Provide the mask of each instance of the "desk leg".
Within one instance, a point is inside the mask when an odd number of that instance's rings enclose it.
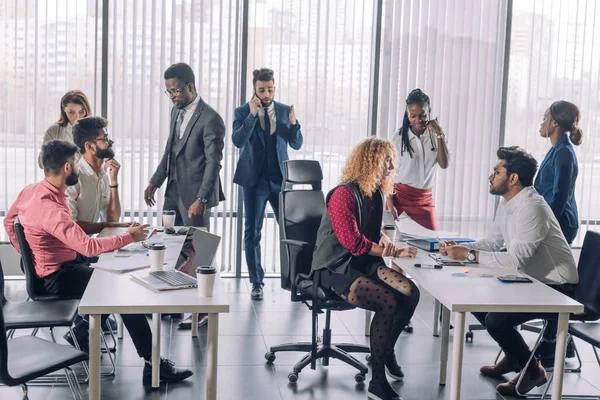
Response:
[[[559,313],[557,337],[555,352],[554,370],[553,375],[554,373],[552,388],[552,400],[558,400],[562,399],[562,393],[566,348],[568,328],[569,314],[567,313]]]
[[[453,348],[453,357],[451,381],[451,400],[460,400],[462,372],[463,354],[465,326],[465,312],[457,312],[455,316]]]
[[[198,322],[199,318],[198,313],[192,313],[191,332],[192,337],[198,337]]]
[[[372,312],[369,310],[365,310],[365,336],[370,336],[370,332],[371,318]]]
[[[115,315],[117,322],[117,338],[119,339],[123,339],[124,333],[123,335],[124,329],[123,321],[120,314],[115,314]]]
[[[161,314],[157,313],[153,313],[152,316],[153,329],[152,332],[152,387],[157,389],[160,385],[160,352],[161,318]]]
[[[218,323],[219,317],[218,313],[209,313],[208,328],[208,343],[207,378],[206,400],[217,400],[217,374],[218,352]]]
[[[439,335],[439,326],[440,308],[440,304],[439,300],[435,299],[434,302],[434,310],[433,331],[433,336],[438,337]]]
[[[446,385],[447,366],[448,362],[449,342],[450,311],[449,309],[444,306],[442,310],[442,334],[440,350],[440,362],[439,385]],[[439,302],[436,299],[436,309],[439,310],[440,308]]]
[[[89,400],[100,400],[101,390],[100,386],[101,372],[100,348],[101,322],[101,315],[97,314],[93,314],[89,316],[89,347],[90,351],[89,358]]]

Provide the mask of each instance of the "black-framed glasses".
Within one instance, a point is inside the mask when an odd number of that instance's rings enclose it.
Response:
[[[188,84],[186,83],[184,84],[178,88],[174,89],[166,90],[163,92],[169,97],[176,96],[180,94],[185,86]]]
[[[108,144],[108,143],[112,141],[109,139],[108,134],[107,136],[100,138],[96,138],[95,141],[103,141]]]

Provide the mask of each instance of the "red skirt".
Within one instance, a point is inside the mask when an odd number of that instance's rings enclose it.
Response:
[[[432,196],[432,189],[417,189],[405,184],[394,184],[395,192],[393,202],[399,216],[403,211],[415,221],[427,229],[436,230],[438,226],[437,221],[437,217]]]

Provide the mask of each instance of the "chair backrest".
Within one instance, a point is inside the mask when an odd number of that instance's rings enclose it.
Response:
[[[325,204],[324,194],[321,189],[321,184],[323,177],[321,167],[318,161],[310,160],[291,160],[283,163],[284,171],[282,190],[279,199],[279,216],[280,238],[305,242],[309,244],[303,250],[296,261],[295,268],[290,268],[290,258],[285,244],[281,246],[281,287],[292,291],[292,300],[294,300],[296,292],[295,287],[296,275],[301,274],[306,274],[310,272],[314,247],[316,242],[317,234]],[[290,273],[292,269],[294,273]]]
[[[584,313],[590,317],[588,319],[594,320],[600,318],[600,232],[590,231],[588,230],[585,236],[578,265],[578,269],[579,281],[576,292],[576,300],[583,304],[585,308]]]
[[[10,386],[14,386],[12,378],[8,373],[8,350],[7,337],[3,311],[2,307],[0,307],[0,382]]]
[[[3,270],[2,265],[0,260],[0,309],[7,301],[7,300],[5,296],[5,284]]]
[[[16,235],[20,250],[21,256],[21,268],[25,274],[27,291],[29,296],[32,300],[48,300],[57,299],[59,296],[47,294],[43,287],[42,281],[37,277],[31,249],[26,239],[24,229],[20,222],[18,216],[14,222],[15,235]]]

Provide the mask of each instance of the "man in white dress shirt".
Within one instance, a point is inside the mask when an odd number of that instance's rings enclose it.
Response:
[[[118,188],[118,174],[121,166],[114,158],[115,154],[112,146],[114,142],[110,140],[106,129],[108,121],[100,117],[88,117],[80,120],[73,128],[73,141],[80,149],[83,157],[78,161],[79,173],[79,182],[67,189],[67,193],[72,217],[88,235],[98,233],[106,227],[128,227],[131,223],[119,223],[121,209]]]
[[[575,260],[554,214],[542,196],[538,194],[532,185],[537,168],[537,162],[532,156],[518,147],[502,147],[496,152],[499,160],[489,178],[491,194],[502,196],[490,234],[468,246],[443,246],[441,253],[455,260],[468,260],[491,266],[503,267],[515,272],[520,271],[550,286],[568,296],[574,297],[578,276]],[[530,320],[540,318],[557,318],[556,314],[514,313],[474,313],[475,317],[485,326],[489,333],[498,343],[505,353],[503,359],[493,366],[484,366],[479,370],[484,376],[499,377],[511,371],[520,372],[531,355],[529,347],[517,330],[517,326]],[[519,392],[523,394],[546,382],[546,373],[539,361],[534,357],[519,387]],[[520,373],[514,379],[495,388],[502,395],[516,395],[516,386]]]

